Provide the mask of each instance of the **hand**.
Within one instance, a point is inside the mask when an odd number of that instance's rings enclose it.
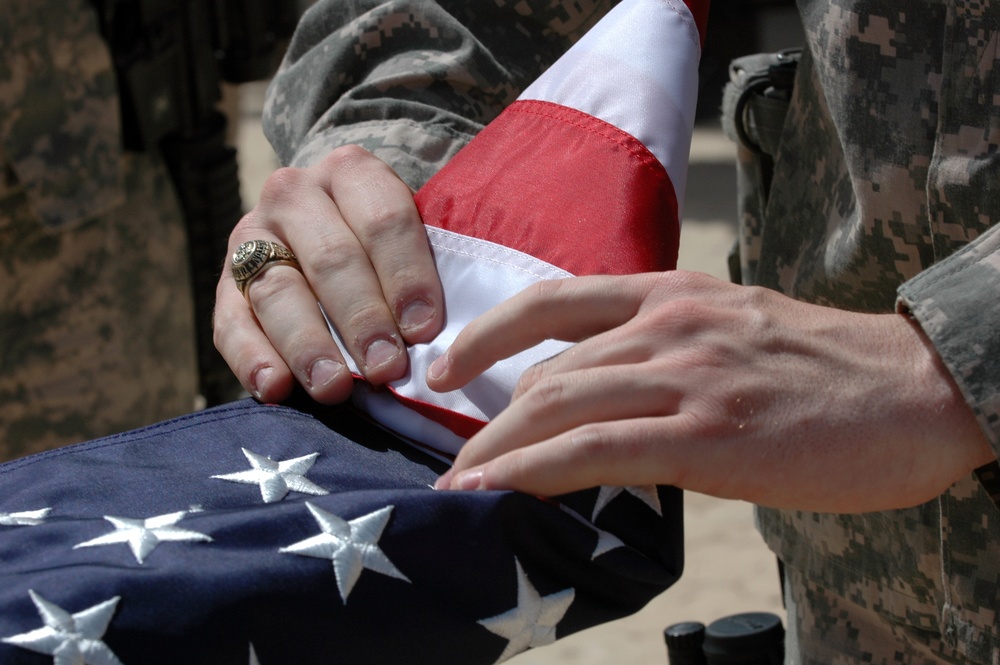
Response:
[[[509,488],[549,496],[598,485],[668,484],[704,493],[776,507],[839,512],[856,512],[914,505],[937,496],[953,482],[994,457],[984,435],[923,333],[904,316],[860,314],[802,303],[769,290],[732,285],[700,274],[679,272],[622,277],[588,277],[538,284],[472,322],[427,373],[430,387],[443,391],[458,388],[496,361],[549,337],[580,343],[522,375],[509,407],[464,446],[452,469],[437,485],[456,489]]]
[[[443,296],[423,226],[413,200],[413,193],[386,164],[355,145],[334,150],[325,160],[307,169],[278,169],[265,183],[258,206],[239,221],[229,239],[230,254],[246,240],[272,240],[291,248],[303,269],[276,265],[251,282],[244,299],[230,274],[228,260],[218,285],[214,321],[216,345],[247,391],[263,402],[279,402],[288,396],[296,380],[318,401],[331,404],[348,398],[354,382],[316,304],[320,302],[367,379],[378,385],[404,376],[408,364],[403,344],[430,341],[443,325]]]

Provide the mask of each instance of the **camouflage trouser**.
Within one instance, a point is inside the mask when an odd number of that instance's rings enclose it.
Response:
[[[128,155],[124,159],[126,202],[109,213],[68,228],[48,229],[31,212],[23,189],[13,182],[0,197],[0,459],[6,459],[143,425],[193,410],[197,379],[193,315],[185,229],[167,173],[158,159]]]
[[[895,622],[872,608],[867,608],[829,589],[809,581],[796,571],[786,567],[785,596],[788,615],[785,665],[853,665],[859,663],[869,663],[873,665],[919,665],[968,663],[943,643],[939,633]]]

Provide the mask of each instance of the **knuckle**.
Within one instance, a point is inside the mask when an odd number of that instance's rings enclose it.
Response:
[[[515,392],[519,394],[523,393],[527,391],[538,382],[542,375],[540,364],[536,364],[529,367],[522,373],[517,382]]]
[[[653,339],[667,340],[674,339],[691,339],[709,325],[708,317],[710,316],[706,305],[694,299],[682,298],[661,303],[653,309],[647,311],[632,321],[638,330]],[[672,352],[675,356],[681,349],[691,347],[686,346],[678,348],[673,348]]]
[[[281,353],[290,367],[295,369],[300,375],[307,371],[307,368],[316,355],[318,341],[311,327],[301,326],[292,331],[289,331],[281,341]]]
[[[335,176],[355,170],[366,161],[372,158],[372,154],[360,146],[352,144],[336,147],[321,162],[322,166],[328,169]]]
[[[645,285],[651,291],[663,291],[668,294],[675,294],[682,293],[692,296],[716,289],[721,286],[732,286],[717,279],[705,273],[694,271],[674,270],[657,273],[649,273],[639,276],[639,279],[648,279]]]
[[[531,299],[544,302],[558,300],[562,295],[565,290],[567,284],[566,280],[560,279],[554,279],[552,280],[543,280],[539,281],[527,288],[527,293]]]
[[[532,389],[531,402],[535,411],[541,414],[552,411],[557,411],[563,407],[564,397],[566,390],[565,382],[559,377],[550,377],[536,382]]]
[[[370,152],[359,145],[355,144],[346,144],[335,149],[330,153],[330,160],[335,163],[352,163],[370,159],[372,156]]]
[[[572,449],[571,456],[578,459],[601,459],[607,457],[608,453],[616,454],[624,451],[611,451],[612,443],[608,436],[605,428],[596,423],[588,423],[578,427],[570,433],[569,440]]]
[[[744,311],[746,315],[745,329],[747,334],[758,340],[767,340],[772,338],[779,327],[771,308],[771,304],[775,295],[773,291],[760,287],[747,287],[743,293],[745,294]]]
[[[524,318],[535,321],[544,328],[548,322],[547,311],[552,305],[558,304],[567,292],[567,281],[563,279],[556,279],[552,280],[541,280],[527,287],[508,302],[514,310],[519,311]]]
[[[272,302],[281,298],[283,293],[290,289],[296,288],[301,282],[301,276],[296,269],[289,266],[275,266],[268,269],[254,279],[248,287],[249,298],[255,311],[266,307]]]
[[[304,268],[311,279],[330,280],[336,277],[366,269],[370,266],[370,262],[352,238],[340,235],[330,235],[318,241],[317,246],[310,253],[307,264]]]
[[[705,319],[709,316],[709,307],[703,302],[693,298],[681,298],[664,303],[658,310],[659,318],[674,325],[684,325],[692,327],[700,327]]]
[[[345,312],[343,322],[348,330],[356,331],[355,338],[357,347],[363,346],[363,341],[369,337],[372,331],[380,329],[388,319],[387,313],[383,304],[368,301],[355,304]]]
[[[226,341],[227,332],[232,322],[232,317],[220,312],[217,307],[213,312],[212,321],[213,345],[221,352]]]
[[[379,197],[372,200],[365,223],[357,230],[365,246],[377,247],[391,239],[398,236],[414,227],[416,220],[411,209],[405,203],[395,200],[390,197]]]
[[[265,181],[259,197],[260,205],[266,207],[286,201],[300,191],[304,185],[306,177],[304,170],[292,167],[283,167],[274,171]]]
[[[223,258],[222,272],[224,277],[230,275],[231,256],[243,242],[254,239],[263,231],[267,234],[271,232],[266,222],[267,216],[262,212],[263,204],[260,205],[244,214],[234,226],[229,236],[227,253]]]
[[[421,297],[429,301],[434,300],[434,289],[429,285],[433,279],[419,266],[412,262],[405,265],[399,266],[390,274],[386,276],[385,284],[386,292],[394,294],[393,306],[395,311],[399,311],[415,297]]]
[[[216,303],[212,313],[212,324],[213,342],[216,348],[222,351],[224,345],[232,335],[233,331],[239,331],[240,326],[245,324],[246,311],[236,308],[248,308],[247,304],[241,296],[240,300],[224,298],[217,296]],[[217,292],[221,292],[222,288],[231,288],[235,290],[233,285],[220,283]]]
[[[523,449],[518,449],[505,454],[502,459],[486,464],[483,468],[483,488],[508,488],[519,484],[532,477],[532,468]]]

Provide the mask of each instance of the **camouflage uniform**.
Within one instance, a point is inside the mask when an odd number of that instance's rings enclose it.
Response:
[[[1000,449],[1000,227],[993,225],[1000,212],[1000,111],[997,16],[986,1],[799,0],[808,44],[781,139],[767,206],[759,206],[759,192],[744,190],[740,237],[743,282],[770,287],[797,299],[864,312],[910,311],[934,343],[994,447]],[[410,185],[417,187],[608,8],[601,2],[372,0],[350,3],[320,2],[305,16],[290,53],[271,90],[264,126],[283,161],[304,166],[343,143],[359,143],[395,166]],[[961,480],[938,499],[913,509],[853,516],[760,510],[758,523],[767,542],[787,564],[791,615],[788,661],[810,663],[1000,662],[997,610],[1000,605],[1000,513],[984,486],[996,467]]]
[[[763,211],[749,198],[741,226],[742,281],[769,287],[802,300],[863,312],[911,311],[944,360],[995,450],[1000,450],[1000,225],[1000,162],[996,157],[1000,134],[1000,67],[997,63],[1000,17],[987,1],[874,2],[855,0],[804,0],[799,3],[808,42],[776,156],[773,182]],[[765,539],[789,567],[802,663],[851,663],[998,662],[1000,658],[1000,512],[979,478],[971,474],[934,501],[911,509],[850,516],[759,509],[758,522]],[[995,468],[981,474],[988,484]]]
[[[196,393],[196,362],[186,236],[169,177],[158,156],[123,153],[120,142],[118,101],[109,52],[99,33],[94,12],[85,0],[5,0],[0,6],[0,210],[0,459],[7,459],[51,447],[113,433],[192,410]]]
[[[419,187],[445,163],[611,7],[610,0],[507,1],[473,2],[466,0],[359,0],[352,2],[319,1],[304,15],[278,75],[272,83],[264,113],[265,131],[283,163],[301,167],[314,162],[339,145],[360,144],[387,162],[413,187]]]

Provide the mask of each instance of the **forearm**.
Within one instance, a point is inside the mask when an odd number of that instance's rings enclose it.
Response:
[[[351,3],[320,1],[304,15],[284,62],[271,87],[265,115],[265,131],[283,163],[298,166],[312,164],[340,145],[357,143],[391,165],[411,187],[418,188],[582,34],[607,11],[610,1],[586,0],[575,14],[540,0],[499,5],[453,0],[363,0]]]

